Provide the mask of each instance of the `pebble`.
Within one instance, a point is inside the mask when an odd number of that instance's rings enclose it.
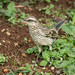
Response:
[[[55,68],[52,66],[51,69],[53,72]]]
[[[21,56],[26,57],[26,54],[24,53],[21,54],[23,55]]]
[[[13,44],[16,46],[14,47],[18,46],[18,43],[17,42]]]
[[[2,45],[1,42],[0,45]]]
[[[31,12],[33,10],[30,6],[29,9]]]
[[[10,43],[10,41],[7,41],[7,43]]]
[[[29,44],[31,41],[32,40],[28,40]]]
[[[21,63],[17,58],[16,60],[18,65],[21,65]]]
[[[5,30],[6,29],[2,29],[1,32],[4,32]]]
[[[21,73],[19,73],[19,75],[24,75]]]
[[[60,75],[60,74],[62,70],[60,69],[56,71],[55,72],[56,75]]]
[[[8,69],[6,69],[2,70],[6,73],[8,72]]]
[[[10,36],[10,34],[7,30],[6,35],[9,36]]]
[[[44,67],[41,69],[45,70],[47,68]]]

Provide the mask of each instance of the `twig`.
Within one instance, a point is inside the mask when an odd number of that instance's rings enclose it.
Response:
[[[21,7],[25,7],[22,5],[17,5],[19,6],[14,6],[18,8]]]

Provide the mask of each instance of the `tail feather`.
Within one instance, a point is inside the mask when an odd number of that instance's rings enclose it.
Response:
[[[64,20],[59,22],[53,27],[57,30],[62,26],[60,25],[64,25],[62,24],[66,21]]]

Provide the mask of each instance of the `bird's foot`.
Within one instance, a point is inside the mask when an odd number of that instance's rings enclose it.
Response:
[[[52,57],[49,63],[51,64],[53,60]]]
[[[38,59],[36,59],[35,62],[38,63]]]
[[[38,62],[38,55],[35,61],[36,61],[37,64]]]

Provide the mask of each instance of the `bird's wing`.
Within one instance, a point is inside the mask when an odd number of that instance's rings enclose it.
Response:
[[[54,38],[58,36],[58,31],[61,26],[62,26],[65,21],[66,20],[64,20],[59,22],[51,29],[50,29],[46,27],[44,27],[41,25],[38,27],[40,28],[42,33],[43,33],[43,36],[50,37]]]
[[[43,33],[44,33],[42,36],[53,38],[56,38],[58,35],[54,29],[53,30],[46,27],[39,25],[41,26],[39,26],[42,32]]]
[[[39,26],[41,30],[45,35],[50,33],[52,31],[50,29],[41,25]]]

